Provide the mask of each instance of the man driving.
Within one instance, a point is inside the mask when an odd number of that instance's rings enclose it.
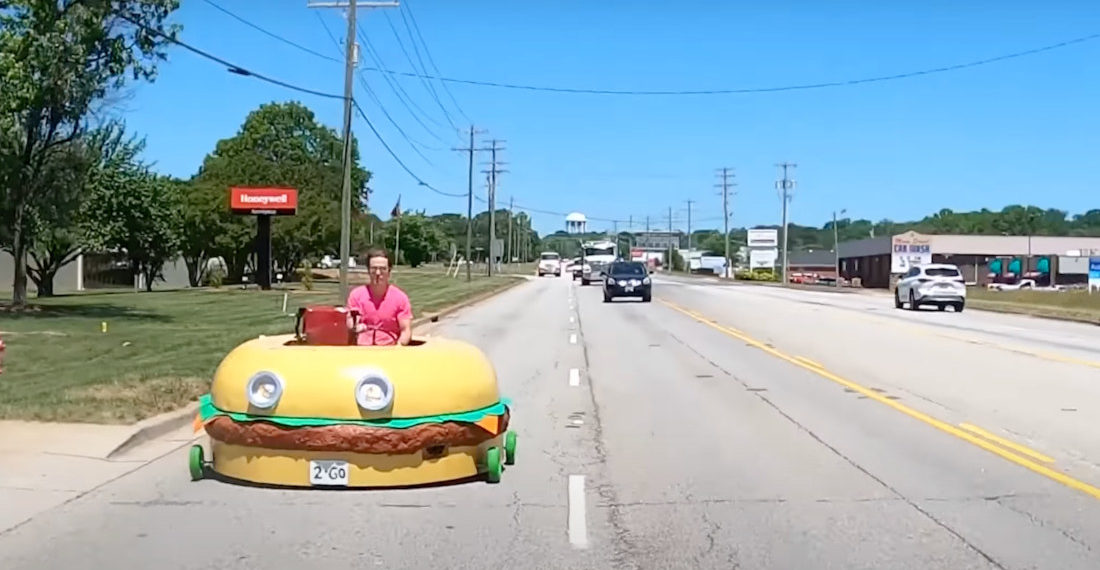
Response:
[[[367,252],[367,260],[369,275],[368,283],[355,288],[349,294],[346,305],[348,310],[358,312],[358,320],[349,315],[348,325],[357,335],[357,344],[361,346],[408,345],[411,339],[411,324],[413,316],[410,300],[404,291],[389,282],[391,266],[386,251],[380,248],[373,248]]]

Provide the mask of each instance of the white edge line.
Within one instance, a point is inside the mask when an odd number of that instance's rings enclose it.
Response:
[[[587,548],[586,510],[585,503],[584,475],[570,475],[568,481],[568,534],[571,545],[576,548]]]
[[[575,368],[571,368],[569,372],[569,382],[570,386],[575,386],[573,387],[579,386],[580,381],[579,376],[579,370]]]
[[[577,340],[576,334],[571,334],[569,339],[571,344],[576,344]]]

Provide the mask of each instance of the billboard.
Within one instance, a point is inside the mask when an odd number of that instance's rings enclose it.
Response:
[[[297,190],[292,188],[266,188],[232,187],[230,191],[230,207],[232,212],[238,214],[263,215],[292,215],[296,214],[298,203],[298,197]]]
[[[747,247],[752,248],[756,247],[771,248],[778,247],[778,229],[749,229],[747,232]]]
[[[680,248],[680,234],[676,233],[662,232],[640,232],[634,235],[634,243],[636,248],[651,249],[659,249],[666,250],[670,248]]]
[[[762,269],[760,268],[774,269],[776,265],[778,257],[778,249],[760,249],[750,250],[749,255],[749,263],[750,269]]]
[[[1094,289],[1100,289],[1100,257],[1091,257],[1089,260],[1088,275],[1088,286],[1090,295]]]
[[[910,232],[893,236],[891,252],[891,274],[907,273],[912,266],[932,263],[931,236]]]

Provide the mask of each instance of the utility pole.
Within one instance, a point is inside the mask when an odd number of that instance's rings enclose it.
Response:
[[[353,0],[347,3],[331,2],[307,3],[308,8],[346,8],[348,21],[346,41],[344,99],[343,152],[343,170],[341,220],[339,287],[339,304],[344,304],[348,296],[348,269],[350,254],[351,188],[352,156],[351,133],[354,71],[357,63],[358,46],[355,40],[357,29],[357,7],[371,8],[398,7],[398,2],[360,2]]]
[[[782,168],[783,172],[782,179],[776,183],[776,187],[781,191],[782,211],[783,241],[782,268],[782,273],[783,287],[788,285],[789,254],[788,249],[789,244],[788,233],[788,204],[792,198],[790,192],[795,186],[795,181],[790,179],[788,175],[788,170],[797,167],[797,164],[783,162],[775,166]]]
[[[834,261],[836,276],[836,281],[835,286],[839,289],[841,280],[839,248],[839,234],[837,222],[837,212],[833,210],[834,249]],[[846,213],[846,209],[843,209],[839,212],[842,214]]]
[[[497,152],[503,150],[503,147],[498,147],[498,143],[505,142],[497,139],[492,139],[490,148],[488,149],[491,153],[491,166],[489,171],[482,171],[487,174],[488,194],[489,228],[488,267],[488,275],[492,276],[493,266],[495,259],[493,253],[493,246],[495,242],[495,202],[496,180],[497,174],[507,172],[506,170],[497,169],[499,164],[497,160]]]
[[[734,175],[729,168],[723,167],[720,171],[720,176],[722,180],[721,184],[716,185],[722,189],[724,220],[725,263],[725,276],[728,280],[730,276],[731,262],[729,232],[729,188],[737,185],[729,180]]]
[[[468,204],[467,225],[465,254],[466,272],[466,278],[468,282],[472,279],[471,273],[472,259],[471,248],[472,250],[472,240],[473,220],[472,215],[473,193],[473,178],[474,152],[486,149],[476,149],[474,143],[476,134],[480,134],[486,132],[476,130],[473,124],[469,129],[469,146],[465,148],[452,148],[453,151],[468,152]]]
[[[690,262],[692,255],[692,243],[691,224],[692,204],[695,202],[692,200],[686,200],[688,206],[687,215],[688,213],[687,226],[688,248],[687,246],[688,257],[685,261],[685,271],[690,274],[691,270]]]
[[[505,263],[509,264],[514,254],[513,241],[513,233],[512,229],[513,225],[514,209],[514,197],[510,197],[509,204],[508,245],[505,256]]]
[[[672,208],[670,205],[668,213],[669,250],[668,263],[668,269],[670,273],[673,271],[673,245],[671,239],[673,235],[672,226]],[[677,242],[677,247],[679,245]]]
[[[650,218],[647,214],[646,219],[646,231],[647,233],[650,232]]]

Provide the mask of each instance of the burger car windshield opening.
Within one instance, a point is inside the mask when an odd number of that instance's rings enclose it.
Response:
[[[444,337],[414,338],[415,352],[398,345],[359,346],[347,323],[352,311],[334,306],[306,306],[299,310],[294,333],[250,339],[230,351],[216,369],[209,394],[202,397],[194,428],[209,435],[209,459],[204,445],[192,446],[189,462],[192,479],[199,480],[209,475],[222,480],[295,487],[388,487],[418,485],[480,477],[494,483],[500,480],[504,467],[515,461],[516,432],[509,431],[510,402],[499,393],[495,370],[483,352],[472,344]]]

